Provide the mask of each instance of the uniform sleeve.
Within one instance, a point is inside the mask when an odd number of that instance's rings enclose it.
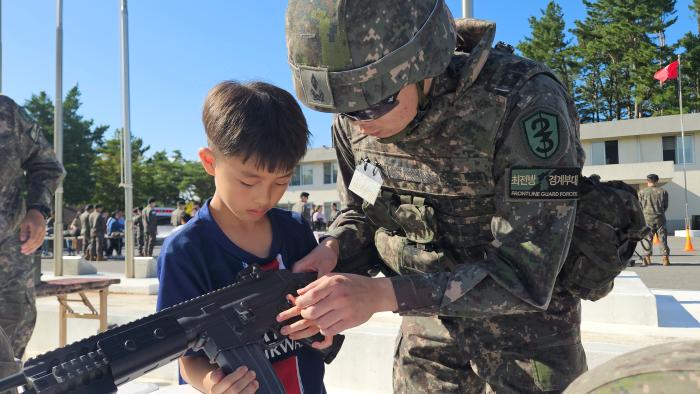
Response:
[[[343,122],[340,116],[335,116],[332,128],[332,133],[338,161],[339,171],[337,186],[342,206],[346,207],[341,212],[326,234],[339,239],[340,252],[338,265],[335,271],[344,272],[352,272],[365,274],[378,266],[380,260],[374,246],[374,235],[377,228],[368,222],[362,208],[362,199],[348,189],[355,169],[356,159],[353,154],[348,135],[344,128],[348,124]]]
[[[17,106],[16,111],[17,127],[19,134],[20,151],[22,160],[22,168],[26,171],[27,187],[27,205],[43,205],[47,207],[52,207],[53,193],[65,175],[63,167],[58,161],[52,148],[46,140],[37,124],[30,120],[21,107]]]
[[[576,200],[512,200],[507,197],[510,184],[509,170],[513,168],[581,168],[584,156],[578,138],[578,121],[573,104],[559,84],[548,76],[540,75],[530,80],[510,99],[513,104],[502,126],[502,137],[499,141],[494,159],[495,198],[496,210],[491,222],[491,229],[494,239],[487,249],[486,258],[478,263],[460,264],[452,271],[432,274],[399,276],[392,278],[401,314],[440,315],[466,317],[489,316],[523,313],[546,310],[549,304],[557,276],[565,260],[571,239],[576,207]],[[529,136],[525,129],[534,130],[539,127],[553,133]],[[550,121],[550,127],[546,129],[534,120],[545,118]]]
[[[668,194],[666,190],[663,190],[663,211],[666,212],[668,208]]]

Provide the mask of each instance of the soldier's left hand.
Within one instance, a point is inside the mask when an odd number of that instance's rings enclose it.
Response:
[[[357,326],[367,321],[375,313],[381,311],[395,311],[398,307],[392,283],[389,278],[368,278],[363,276],[350,274],[330,274],[320,278],[298,291],[299,295],[296,299],[296,306],[279,314],[277,321],[284,321],[300,314],[304,319],[312,321],[320,330],[321,334],[328,336],[336,335],[344,330]],[[296,327],[286,326],[285,332],[289,334]]]
[[[21,248],[21,252],[26,255],[30,254],[40,247],[43,242],[46,230],[46,224],[43,216],[37,209],[29,209],[20,224],[20,240],[22,243]]]

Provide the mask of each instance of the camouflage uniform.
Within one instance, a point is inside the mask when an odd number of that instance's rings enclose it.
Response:
[[[652,256],[653,252],[653,237],[656,233],[661,243],[661,249],[660,251],[662,256],[669,256],[670,252],[667,241],[667,230],[665,212],[668,208],[668,192],[659,186],[651,186],[644,189],[639,192],[639,199],[642,206],[645,219],[647,224],[652,230],[648,237],[648,242],[642,243],[646,256]]]
[[[79,218],[81,228],[80,232],[82,240],[82,249],[83,255],[86,259],[91,260],[95,258],[90,253],[90,237],[91,231],[90,224],[89,220],[90,212],[86,210],[86,211],[81,214]]]
[[[89,252],[94,259],[99,261],[104,259],[103,246],[105,242],[106,224],[105,220],[101,212],[96,209],[89,216],[88,220],[90,229],[90,243]]]
[[[157,215],[155,211],[148,205],[142,212],[142,221],[145,232],[144,241],[144,256],[152,256],[155,245],[157,232]]]
[[[142,215],[140,212],[138,215],[134,215],[133,219],[135,239],[139,255],[140,256],[144,256],[144,227],[142,219]]]
[[[332,129],[339,165],[339,189],[342,205],[347,207],[328,232],[340,241],[339,271],[366,272],[380,258],[393,275],[392,282],[403,319],[394,362],[394,392],[481,393],[487,384],[497,392],[559,392],[587,368],[580,340],[580,301],[556,282],[571,242],[576,206],[576,199],[522,198],[515,192],[521,178],[529,183],[529,174],[557,169],[580,171],[584,158],[578,135],[579,125],[574,105],[561,83],[544,66],[502,50],[491,50],[496,25],[486,21],[458,20],[459,49],[446,59],[448,65],[426,73],[434,78],[427,97],[420,98],[420,110],[415,121],[399,134],[383,140],[363,135],[345,116],[335,116]],[[418,81],[411,73],[436,63],[422,63],[440,42],[417,32],[415,39],[421,49],[410,61],[394,65],[388,73],[379,66],[333,63],[334,53],[343,53],[324,41],[333,37],[325,32],[329,9],[321,11],[292,0],[287,15],[288,44],[298,97],[311,108],[331,112],[347,112],[364,108],[394,93],[398,81]],[[419,7],[447,7],[440,1],[384,4],[386,17],[376,18],[368,11],[377,5],[368,0],[343,10],[347,21],[362,20],[362,31],[353,37],[350,32],[333,32],[338,41],[348,40],[353,58],[381,62],[393,48],[377,49],[382,34],[394,34],[402,24],[415,25],[414,17],[432,12]],[[380,196],[372,206],[348,189],[354,171],[365,163],[375,164],[383,179]],[[327,76],[312,66],[330,64]],[[330,72],[332,67],[350,71]],[[302,35],[298,46],[294,34]],[[352,99],[340,101],[335,96]]]
[[[0,168],[0,282],[3,286],[0,295],[0,377],[12,372],[5,369],[14,362],[11,354],[7,354],[7,338],[14,349],[14,356],[21,358],[32,333],[36,317],[33,264],[30,256],[23,255],[20,251],[19,226],[25,215],[27,206],[32,205],[51,206],[53,192],[62,179],[64,172],[51,147],[43,136],[40,129],[30,120],[22,108],[7,96],[0,95],[0,156],[3,160],[3,164]]]
[[[700,393],[700,341],[695,340],[655,345],[622,355],[594,368],[577,379],[566,389],[565,394],[605,394],[622,393],[631,394],[654,393]]]

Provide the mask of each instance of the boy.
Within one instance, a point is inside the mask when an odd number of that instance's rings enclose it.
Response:
[[[216,85],[208,94],[203,107],[203,120],[209,146],[199,150],[199,156],[205,171],[214,178],[216,189],[213,197],[205,203],[196,216],[165,241],[158,262],[159,279],[158,310],[231,284],[240,270],[251,264],[260,264],[264,270],[288,269],[317,245],[308,223],[300,215],[274,208],[286,190],[295,167],[306,151],[309,133],[307,125],[299,106],[288,92],[266,83],[258,82],[244,84],[228,81]],[[286,337],[285,343],[266,353],[287,393],[325,393],[323,382],[324,367],[320,354]],[[182,379],[201,391],[221,393],[254,392],[259,386],[253,371],[242,367],[227,376],[201,353],[189,352],[179,360]]]

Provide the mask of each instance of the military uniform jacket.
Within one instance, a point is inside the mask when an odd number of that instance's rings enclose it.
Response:
[[[7,96],[0,95],[0,157],[4,162],[0,166],[0,241],[18,232],[20,222],[25,215],[26,207],[23,193],[26,189],[26,204],[31,205],[37,204],[51,207],[53,193],[64,176],[63,166],[58,162],[52,149],[42,134],[38,126],[31,121],[22,108]]]
[[[157,234],[157,215],[150,206],[143,209],[142,215],[143,227],[146,233],[151,234]]]
[[[643,189],[638,193],[639,199],[643,209],[643,212],[646,222],[650,224],[662,224],[666,222],[665,212],[668,208],[668,194],[666,190],[658,186],[653,186]]]
[[[90,229],[91,229],[89,218],[90,216],[90,212],[86,211],[81,214],[79,218],[81,230],[81,235],[85,237],[90,237],[91,235]]]
[[[106,223],[102,213],[95,210],[89,216],[90,236],[97,236],[101,237],[105,235],[106,231]]]
[[[372,255],[372,250],[392,247],[375,243],[378,228],[364,212],[362,199],[348,189],[355,167],[365,162],[376,163],[383,177],[382,192],[423,197],[434,207],[439,247],[451,253],[457,264],[450,270],[392,277],[400,312],[405,314],[467,317],[492,316],[542,311],[547,309],[571,240],[576,208],[576,199],[557,200],[510,198],[513,180],[519,181],[518,169],[543,169],[564,168],[580,170],[584,159],[578,132],[579,125],[574,105],[561,83],[542,65],[501,50],[491,50],[496,25],[477,20],[466,26],[458,21],[458,32],[468,53],[456,52],[445,73],[434,78],[429,95],[430,104],[420,122],[398,136],[383,140],[363,135],[342,114],[335,117],[332,129],[340,170],[338,187],[343,205],[348,207],[335,222],[329,234],[339,239],[340,248],[339,270],[357,271],[355,264],[359,255]]]

